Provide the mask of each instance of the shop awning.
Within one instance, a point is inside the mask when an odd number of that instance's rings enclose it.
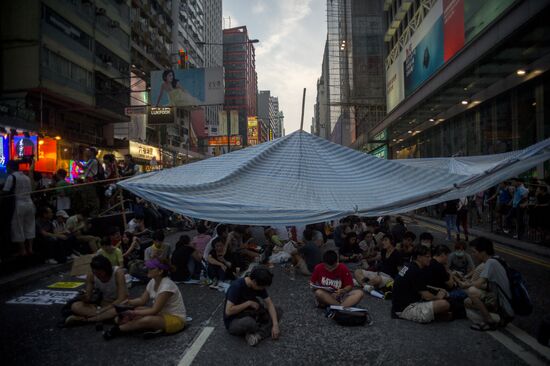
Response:
[[[310,223],[339,218],[353,214],[371,216],[399,213],[476,193],[550,159],[550,138],[526,149],[505,154],[478,157],[405,160],[384,160],[328,141],[299,130],[282,138],[217,157],[178,167],[136,176],[120,183],[122,187],[143,198],[170,210],[193,217],[220,222],[257,225]]]

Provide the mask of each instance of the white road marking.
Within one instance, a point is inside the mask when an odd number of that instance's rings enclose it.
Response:
[[[507,336],[499,331],[488,331],[487,333],[524,361],[531,366],[543,366],[547,365],[547,364],[530,352],[520,345],[516,343],[513,339]]]
[[[178,366],[187,366],[191,365],[197,355],[202,347],[206,342],[206,341],[213,331],[215,327],[204,327],[201,332],[194,341],[193,343],[187,350],[178,364]]]
[[[550,348],[542,346],[537,340],[521,329],[516,326],[512,324],[508,324],[507,329],[510,333],[529,346],[550,362]]]

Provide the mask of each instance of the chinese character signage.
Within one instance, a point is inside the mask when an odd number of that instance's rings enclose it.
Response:
[[[7,161],[9,160],[9,140],[8,136],[4,135],[0,135],[0,171],[1,171],[5,170]]]
[[[157,162],[160,160],[160,153],[158,148],[133,141],[129,141],[129,153],[135,158],[151,161],[154,157]]]
[[[32,156],[36,156],[37,136],[31,136],[27,137],[23,135],[13,136],[12,143],[12,155],[13,159],[20,159],[27,158]]]
[[[208,144],[208,146],[227,146],[228,144],[228,138],[225,134],[220,136],[213,136],[209,137]],[[231,146],[241,146],[242,144],[242,140],[240,135],[232,135],[230,141]]]
[[[255,117],[248,117],[248,122],[247,137],[248,145],[257,145],[258,143],[258,121],[257,117],[253,116]]]

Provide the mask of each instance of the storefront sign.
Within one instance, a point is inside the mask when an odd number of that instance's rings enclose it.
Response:
[[[148,125],[157,125],[174,124],[174,108],[170,107],[150,107],[148,114]]]
[[[1,171],[5,170],[7,161],[9,160],[9,140],[8,136],[4,135],[0,135],[0,171]]]
[[[32,156],[36,156],[36,148],[38,140],[36,136],[31,136],[27,137],[23,135],[16,135],[18,136],[13,136],[12,141],[12,152],[11,156],[15,159],[19,159],[28,158]]]
[[[208,140],[208,146],[227,146],[228,144],[228,136],[210,136]],[[242,146],[242,140],[240,135],[232,135],[230,141],[230,145],[233,146]]]
[[[52,138],[45,138],[38,141],[38,156],[37,160],[35,164],[35,170],[41,172],[47,172],[52,173],[56,171],[57,165],[57,141]]]
[[[129,141],[129,153],[135,158],[141,159],[149,161],[154,158],[158,161],[160,160],[160,152],[158,148],[153,146],[147,145],[132,141]]]

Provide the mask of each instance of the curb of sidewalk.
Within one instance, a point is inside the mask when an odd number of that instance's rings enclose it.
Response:
[[[547,258],[550,258],[550,249],[540,245],[522,241],[496,234],[487,231],[474,228],[469,228],[469,232],[475,236],[483,236],[495,242],[517,249]],[[432,224],[445,228],[445,224],[443,221],[423,216],[415,215],[414,220]],[[408,217],[412,220],[414,219]]]
[[[72,260],[62,264],[48,265],[43,265],[36,268],[32,268],[22,272],[13,274],[0,279],[0,293],[9,292],[41,278],[57,273],[69,271],[72,265]]]

